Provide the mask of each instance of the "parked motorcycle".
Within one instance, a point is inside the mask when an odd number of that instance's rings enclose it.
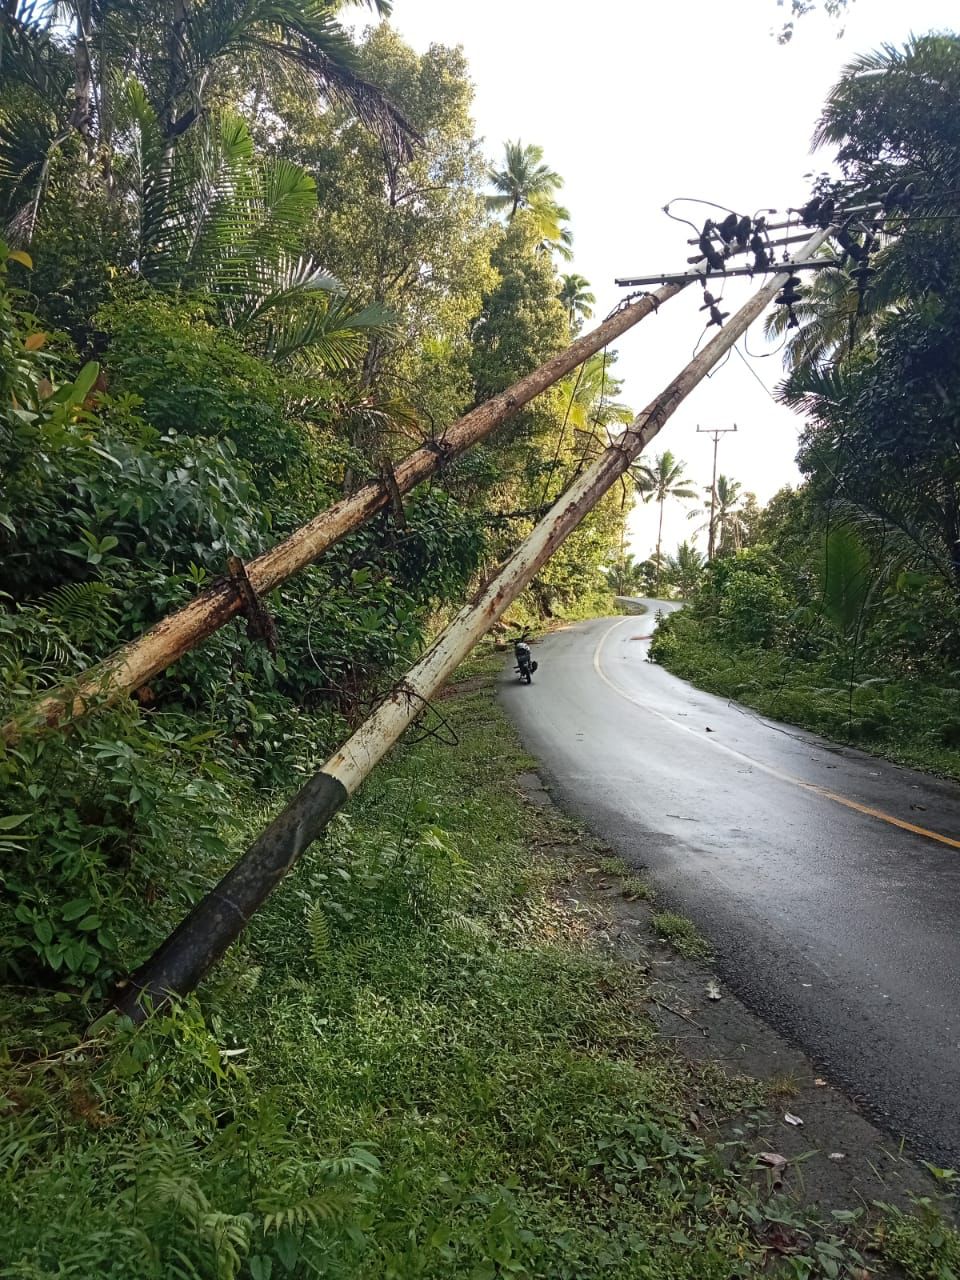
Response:
[[[519,675],[521,681],[528,684],[532,683],[532,675],[538,668],[538,663],[532,658],[528,634],[524,633],[516,641],[514,647],[516,665],[515,669]]]

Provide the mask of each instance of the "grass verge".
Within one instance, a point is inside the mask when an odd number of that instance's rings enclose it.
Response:
[[[710,947],[706,940],[688,918],[671,911],[663,911],[652,915],[652,924],[658,937],[669,944],[681,955],[689,959],[702,959],[710,956]]]
[[[685,1060],[658,1037],[646,1013],[643,969],[596,950],[563,898],[562,881],[581,871],[593,850],[562,816],[525,805],[513,781],[530,763],[493,699],[490,676],[503,660],[490,656],[471,662],[468,684],[443,707],[460,741],[456,750],[430,738],[393,753],[318,851],[305,858],[196,1000],[140,1029],[90,1044],[49,1021],[38,1053],[32,994],[6,991],[6,1007],[16,1012],[2,1064],[5,1105],[0,1132],[0,1276],[36,1280],[76,1276],[152,1280],[300,1280],[307,1277],[630,1280],[730,1280],[780,1266],[792,1277],[863,1276],[862,1225],[854,1213],[819,1220],[761,1188],[748,1132],[756,1084]],[[950,1275],[929,1268],[952,1257],[909,1219],[897,1220],[890,1237],[896,1256],[918,1259],[911,1276]]]

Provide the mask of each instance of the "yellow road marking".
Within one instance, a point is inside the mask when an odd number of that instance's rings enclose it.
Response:
[[[593,657],[593,666],[599,678],[621,697],[675,728],[692,736],[705,745],[748,763],[754,768],[778,779],[831,800],[850,809],[910,832],[959,850],[960,841],[903,820],[885,812],[860,803],[833,791],[765,764],[712,738],[706,739],[701,734],[653,708],[615,683],[602,669],[601,656],[606,641],[611,633],[631,619],[627,616],[606,630],[596,645]]]

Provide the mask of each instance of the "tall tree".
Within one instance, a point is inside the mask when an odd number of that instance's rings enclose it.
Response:
[[[578,333],[582,325],[583,321],[592,317],[596,297],[590,290],[590,282],[581,275],[573,273],[561,276],[560,299],[567,313],[572,334]]]
[[[435,45],[422,55],[415,52],[389,27],[381,24],[365,38],[359,53],[363,75],[380,82],[425,140],[410,157],[398,161],[343,107],[318,112],[314,104],[280,89],[276,92],[284,117],[280,126],[266,113],[257,131],[316,178],[319,213],[306,246],[343,284],[349,295],[390,310],[398,319],[394,330],[371,343],[363,370],[363,391],[372,401],[409,409],[398,421],[367,415],[355,418],[349,429],[355,445],[370,457],[393,444],[386,433],[413,430],[423,434],[458,415],[472,401],[470,333],[485,290],[493,284],[489,250],[495,234],[486,215],[481,190],[485,167],[471,119],[472,89],[462,51]]]
[[[679,545],[675,554],[666,556],[663,571],[668,582],[678,590],[682,599],[687,599],[696,589],[702,579],[705,564],[702,554],[686,540]]]
[[[506,212],[508,220],[512,219],[521,208],[530,208],[539,201],[552,199],[554,193],[563,186],[563,178],[545,163],[543,148],[535,144],[524,145],[521,141],[508,141],[505,145],[503,169],[489,169],[488,178],[497,193],[486,198],[489,209]]]
[[[917,565],[938,573],[960,594],[960,468],[957,463],[958,397],[955,351],[960,338],[960,231],[956,219],[956,191],[960,182],[960,36],[935,34],[911,38],[902,47],[888,46],[852,61],[827,99],[814,140],[834,148],[841,171],[840,195],[857,200],[885,198],[885,193],[909,188],[912,204],[907,211],[892,206],[883,221],[883,234],[858,331],[859,343],[796,365],[782,390],[782,399],[808,416],[800,458],[814,503],[831,510],[838,506],[881,539],[895,537],[911,548]],[[842,332],[838,308],[811,290],[811,303],[826,302],[822,312],[812,318],[825,331]]]
[[[487,197],[487,208],[505,213],[508,221],[512,220],[520,210],[528,210],[534,218],[542,245],[555,249],[562,258],[571,258],[571,233],[565,225],[570,213],[554,199],[554,193],[563,186],[563,179],[543,161],[543,148],[538,145],[507,141],[502,169],[489,169],[488,178],[496,193]]]
[[[956,222],[956,191],[960,176],[960,127],[955,106],[960,90],[960,37],[949,33],[913,37],[902,47],[888,45],[853,60],[829,94],[814,133],[815,145],[833,147],[843,178],[828,189],[848,204],[885,200],[887,193],[910,186],[911,206],[905,212],[892,203],[866,236],[853,224],[854,239],[871,241],[870,275],[865,292],[860,290],[848,269],[820,271],[794,310],[801,324],[787,340],[786,355],[789,368],[835,363],[872,341],[881,322],[894,311],[928,298],[949,300],[955,292],[960,272],[960,230]],[[768,334],[787,332],[788,315],[780,308],[767,323]]]
[[[686,464],[675,458],[671,451],[667,450],[657,456],[652,466],[641,462],[630,471],[645,501],[655,501],[659,507],[658,531],[655,555],[657,566],[656,589],[659,594],[662,576],[662,534],[665,503],[669,499],[689,500],[697,497],[696,491],[689,487],[690,482],[684,470]]]
[[[745,527],[741,518],[746,496],[741,491],[742,485],[720,473],[717,477],[715,492],[709,485],[704,487],[705,499],[700,510],[690,511],[688,519],[698,519],[706,511],[707,519],[698,527],[697,532],[707,531],[708,535],[708,560],[713,559],[716,554],[723,555],[740,549]]]
[[[392,155],[408,156],[418,134],[382,90],[362,75],[355,47],[337,18],[340,0],[146,0],[138,5],[97,0],[78,0],[70,6],[65,50],[58,39],[62,5],[52,4],[28,13],[27,20],[4,15],[6,76],[31,82],[33,102],[7,105],[0,143],[0,195],[21,192],[13,227],[30,240],[52,157],[74,133],[80,137],[86,156],[87,180],[100,169],[109,186],[112,181],[118,133],[114,107],[116,91],[131,74],[142,81],[169,159],[178,140],[202,120],[212,104],[243,82],[259,84],[273,72],[287,77],[301,91],[344,106],[373,132]],[[69,81],[62,76],[38,78],[37,69],[68,52],[72,58],[73,74]],[[38,129],[38,106],[47,112]],[[388,13],[388,3],[376,5]]]

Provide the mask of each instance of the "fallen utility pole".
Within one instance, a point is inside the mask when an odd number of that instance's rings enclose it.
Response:
[[[42,697],[0,728],[0,740],[12,745],[27,732],[58,728],[137,689],[247,609],[248,595],[262,596],[317,559],[326,550],[391,503],[391,499],[410,490],[484,438],[519,409],[676,295],[684,284],[670,284],[655,293],[624,306],[602,324],[508,388],[454,422],[439,437],[392,465],[393,476],[369,483],[322,512],[283,541],[243,566],[243,588],[235,576],[220,579],[184,606],[93,667]]]
[[[115,1007],[138,1022],[171,997],[190,993],[242,932],[251,917],[438,690],[597,502],[618,480],[682,402],[774,298],[789,276],[789,267],[760,288],[707,345],[609,447],[579,475],[472,602],[462,608],[452,622],[375,711],[286,806],[213,890],[207,894],[145,964],[117,990]],[[797,256],[801,259],[811,256],[832,230],[817,231]]]

